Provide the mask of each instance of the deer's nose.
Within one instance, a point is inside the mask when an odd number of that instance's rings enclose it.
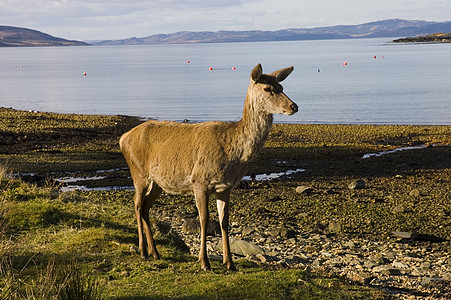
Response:
[[[290,106],[293,111],[294,112],[298,112],[298,105],[294,103]]]

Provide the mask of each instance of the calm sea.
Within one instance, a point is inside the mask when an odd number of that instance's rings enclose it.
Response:
[[[294,65],[296,70],[283,82],[285,93],[300,106],[300,111],[294,116],[276,116],[276,122],[306,123],[421,124],[451,124],[451,44],[392,45],[385,43],[391,39],[372,39],[282,42],[179,45],[24,48],[0,48],[0,106],[18,109],[72,113],[101,114],[123,114],[163,120],[240,120],[251,69],[258,63],[262,63],[264,71],[268,73],[281,68]]]

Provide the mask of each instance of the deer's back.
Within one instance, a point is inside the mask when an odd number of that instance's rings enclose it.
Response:
[[[221,122],[210,122],[190,124],[172,122],[148,121],[134,128],[122,136],[120,141],[121,149],[131,170],[134,181],[144,181],[153,180],[166,191],[172,193],[190,193],[193,188],[193,184],[198,183],[206,184],[211,189],[221,190],[235,184],[243,176],[240,171],[241,165],[233,156],[231,140],[231,131],[235,123]]]

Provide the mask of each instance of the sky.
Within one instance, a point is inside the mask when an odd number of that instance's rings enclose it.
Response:
[[[23,27],[37,30],[66,39],[87,41],[94,40],[120,39],[134,37],[142,37],[162,33],[172,33],[180,31],[257,30],[276,30],[290,28],[307,28],[338,25],[354,25],[369,22],[397,18],[410,20],[451,21],[451,0],[290,0],[152,0],[148,1],[142,0],[0,0],[0,25]]]

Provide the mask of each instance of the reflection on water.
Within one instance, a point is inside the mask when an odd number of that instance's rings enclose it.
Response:
[[[103,186],[89,187],[83,184],[76,184],[77,182],[84,183],[91,181],[100,181],[108,178],[108,173],[112,173],[120,171],[129,170],[126,168],[117,168],[113,169],[101,170],[94,171],[98,174],[105,174],[101,176],[98,175],[94,176],[79,176],[75,175],[71,176],[65,176],[54,179],[57,182],[61,184],[60,192],[68,192],[77,190],[80,191],[103,191],[134,190],[134,186]],[[241,180],[248,181],[269,181],[281,178],[281,177],[288,176],[305,171],[305,169],[299,168],[297,169],[292,169],[282,172],[278,172],[259,174],[251,176],[244,176]],[[426,148],[428,145],[419,145],[417,146],[412,146],[402,147],[391,150],[383,151],[375,153],[369,153],[362,156],[362,160],[373,157],[377,157],[402,151],[421,149]],[[34,173],[22,173],[20,174],[13,174],[13,176],[38,176]],[[286,164],[286,161],[277,161],[278,164]]]
[[[241,179],[247,181],[253,180],[258,181],[268,181],[280,178],[283,176],[287,176],[301,172],[305,172],[305,169],[298,168],[300,169],[292,170],[288,170],[284,172],[271,173],[267,174],[260,174],[253,176],[245,176]]]
[[[427,145],[421,145],[417,146],[410,146],[398,148],[391,150],[383,151],[375,153],[371,153],[363,155],[362,158],[365,159],[372,157],[376,157],[384,155],[402,151],[409,150],[422,149],[427,147]]]
[[[132,190],[135,188],[132,186],[115,186],[93,187],[88,187],[85,185],[78,185],[74,184],[66,185],[68,183],[72,183],[101,180],[106,178],[106,176],[99,176],[85,177],[75,176],[73,177],[67,176],[55,179],[58,182],[63,183],[59,191],[66,192],[78,190],[81,191],[107,191],[128,190]],[[253,176],[245,176],[242,180],[248,181],[252,180],[259,181],[268,181],[273,180],[279,178],[283,176],[287,176],[301,172],[306,171],[303,169],[298,169],[294,170],[288,170],[284,172],[273,173],[267,174],[260,174]],[[108,172],[108,170],[102,170],[98,171],[103,173]],[[118,169],[114,169],[110,171],[114,171]]]
[[[62,192],[81,191],[116,191],[127,190],[131,191],[134,190],[134,186],[115,186],[95,187],[87,187],[83,185],[67,185],[69,186],[64,186],[60,188],[61,193]]]

